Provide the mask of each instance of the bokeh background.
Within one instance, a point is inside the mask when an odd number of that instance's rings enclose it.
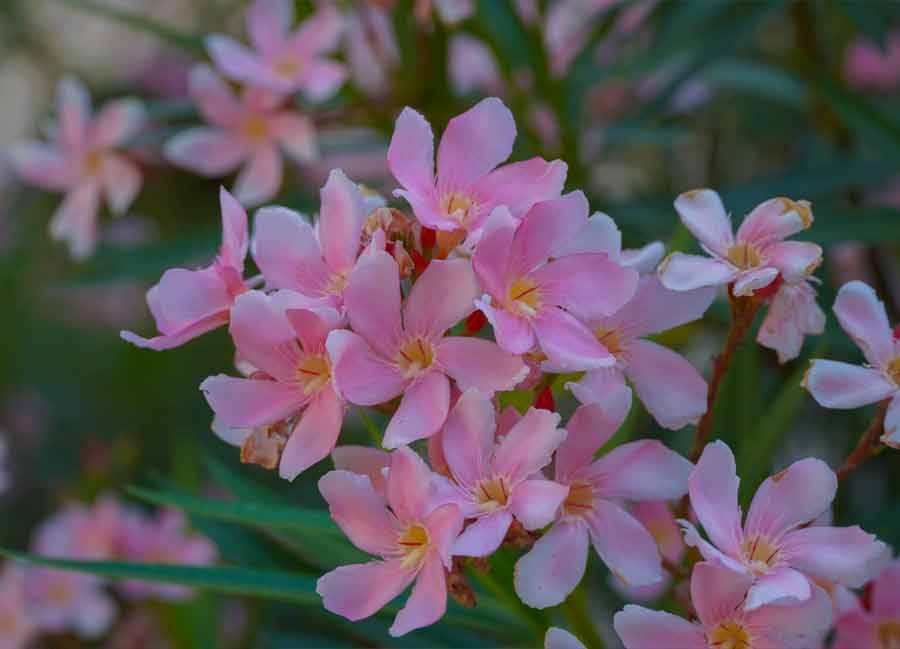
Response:
[[[819,301],[830,315],[825,335],[808,341],[800,359],[780,367],[773,353],[748,343],[742,348],[725,385],[713,432],[735,448],[748,492],[770,471],[812,454],[836,466],[868,423],[871,411],[823,411],[798,385],[811,356],[861,361],[861,355],[830,317],[836,287],[854,278],[876,286],[896,324],[900,304],[900,3],[855,0],[759,1],[680,0],[676,2],[585,0],[476,2],[474,15],[451,26],[409,2],[341,1],[339,5],[356,16],[386,6],[394,45],[375,49],[378,68],[359,59],[350,40],[340,56],[353,63],[353,80],[327,105],[316,109],[324,158],[314,165],[290,168],[276,203],[311,212],[328,168],[342,166],[352,178],[386,192],[392,188],[383,157],[393,120],[405,104],[426,114],[437,130],[483,95],[501,95],[516,114],[520,134],[514,157],[563,157],[570,166],[568,188],[584,188],[593,206],[615,217],[630,247],[660,238],[672,250],[693,246],[670,204],[678,193],[701,185],[719,189],[735,220],[765,198],[781,195],[812,200],[816,223],[804,236],[826,247]],[[146,185],[129,214],[116,220],[104,214],[100,248],[92,259],[77,264],[47,234],[47,223],[60,198],[20,186],[0,161],[0,444],[0,546],[25,549],[34,525],[69,498],[87,500],[134,485],[164,485],[179,492],[217,497],[241,494],[320,509],[314,484],[326,467],[315,468],[290,485],[255,467],[241,467],[234,452],[210,433],[211,413],[197,388],[203,377],[232,368],[231,348],[223,329],[174,351],[156,354],[121,342],[118,330],[153,331],[143,294],[168,266],[202,266],[214,254],[218,239],[217,181],[201,179],[162,163],[159,147],[168,136],[198,119],[186,95],[186,74],[191,62],[204,59],[202,36],[212,32],[242,33],[241,0],[6,0],[0,4],[0,147],[37,134],[51,109],[55,82],[66,72],[86,81],[96,99],[133,94],[147,101],[153,124],[138,140]],[[383,620],[349,626],[318,608],[205,594],[187,604],[150,606],[138,612],[148,629],[145,643],[106,646],[154,647],[421,646],[422,639],[388,640]],[[836,521],[859,524],[900,548],[900,452],[883,452],[850,478],[836,500]],[[294,538],[289,552],[281,540],[197,517],[193,523],[216,542],[226,564],[293,568],[317,577],[332,548],[315,538]],[[721,300],[702,322],[671,332],[666,339],[707,372],[725,333],[728,307]],[[467,628],[445,619],[428,638],[429,646],[517,646],[504,629]],[[692,429],[664,435],[636,403],[617,440],[658,436],[680,451],[688,448]],[[622,601],[598,565],[588,585],[588,603],[602,627]],[[354,422],[343,440],[368,440],[365,423]],[[49,647],[92,646],[62,637]],[[561,410],[572,409],[560,393]]]

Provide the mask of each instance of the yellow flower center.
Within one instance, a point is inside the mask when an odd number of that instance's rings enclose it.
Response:
[[[102,166],[104,157],[102,153],[97,151],[89,151],[85,156],[83,162],[83,167],[85,175],[96,175],[100,170]]]
[[[47,593],[47,599],[52,603],[59,606],[66,606],[73,600],[73,592],[68,581],[61,579],[56,579],[51,583]]]
[[[472,198],[458,192],[454,192],[442,197],[441,206],[443,210],[448,216],[461,224],[465,223],[474,211],[475,204]]]
[[[306,355],[297,366],[297,378],[303,387],[304,393],[308,395],[317,391],[328,383],[331,377],[330,368],[330,364],[325,354]]]
[[[432,344],[427,340],[420,338],[414,338],[401,345],[396,358],[397,365],[404,377],[408,379],[413,378],[432,365],[434,358],[434,350]]]
[[[570,486],[568,495],[564,503],[563,508],[564,512],[571,516],[581,516],[592,510],[594,503],[594,490],[592,485],[586,480],[574,481]]]
[[[419,565],[422,561],[428,549],[429,541],[429,537],[427,529],[423,526],[419,524],[412,524],[397,538],[397,545],[399,546],[403,556],[401,565],[405,570]]]
[[[717,649],[752,649],[750,634],[744,626],[737,622],[730,621],[724,622],[715,627],[708,635],[708,640],[710,647]]]
[[[498,476],[490,479],[484,480],[478,483],[475,492],[477,504],[484,511],[491,511],[507,505],[510,491],[509,486],[504,478]]]
[[[262,142],[268,139],[268,126],[265,117],[261,115],[249,115],[244,120],[241,126],[241,131],[246,138],[250,141],[256,143]]]
[[[624,350],[624,345],[617,331],[611,328],[599,327],[594,330],[595,338],[605,346],[608,351],[614,356],[618,357]]]
[[[760,265],[762,260],[759,252],[751,243],[739,243],[734,245],[728,250],[727,259],[735,266],[743,270],[754,268]]]
[[[876,634],[879,642],[879,649],[900,649],[900,620],[894,619],[883,622],[878,625]]]
[[[349,279],[347,273],[343,272],[339,272],[332,275],[326,284],[325,289],[328,293],[335,295],[341,295],[346,287]]]
[[[289,56],[285,56],[275,61],[273,67],[274,72],[279,76],[292,81],[301,71],[301,64],[296,58]]]
[[[529,317],[536,315],[541,305],[541,294],[538,285],[530,279],[522,277],[512,282],[509,288],[508,295],[508,299],[510,306],[524,316]]]
[[[797,201],[787,198],[783,198],[781,199],[783,206],[783,215],[791,211],[795,211],[801,219],[805,228],[809,228],[813,222],[813,217],[810,204],[808,201],[804,200]]]
[[[742,552],[750,568],[755,574],[760,575],[766,573],[774,564],[778,560],[779,549],[767,539],[761,536],[757,536],[751,539],[747,539],[742,545]]]
[[[889,362],[886,369],[887,373],[894,382],[896,384],[900,387],[900,356],[897,356]]]

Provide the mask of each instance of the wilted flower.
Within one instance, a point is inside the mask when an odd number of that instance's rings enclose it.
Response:
[[[808,278],[794,284],[777,280],[773,284],[759,292],[770,300],[768,309],[757,335],[757,343],[776,351],[781,364],[796,358],[800,353],[806,335],[821,335],[825,330],[826,316],[816,301],[817,294]],[[774,294],[770,296],[765,294],[774,286]]]

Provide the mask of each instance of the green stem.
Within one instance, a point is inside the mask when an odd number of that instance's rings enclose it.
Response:
[[[603,649],[604,643],[595,626],[588,608],[587,596],[584,587],[580,584],[562,605],[561,609],[571,632],[582,641],[588,649]]]
[[[513,613],[524,621],[535,630],[542,643],[546,627],[539,612],[524,605],[515,594],[507,587],[500,583],[492,573],[476,569],[469,569],[469,576],[490,593]]]

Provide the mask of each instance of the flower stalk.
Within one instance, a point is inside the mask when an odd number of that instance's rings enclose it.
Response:
[[[878,445],[880,436],[884,430],[884,425],[887,409],[892,399],[886,399],[878,403],[876,411],[866,430],[862,433],[854,449],[845,459],[836,473],[838,480],[843,480],[850,473],[871,457],[874,453]]]

